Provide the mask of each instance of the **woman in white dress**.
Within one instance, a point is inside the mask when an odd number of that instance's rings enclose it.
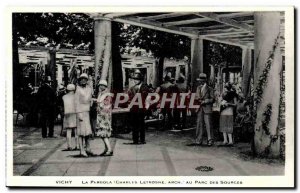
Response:
[[[84,157],[88,157],[88,155],[95,155],[91,152],[90,145],[90,136],[92,135],[92,131],[90,123],[90,117],[89,113],[91,104],[92,96],[92,89],[91,87],[87,85],[88,77],[86,73],[82,73],[84,74],[81,74],[78,80],[79,84],[76,89],[75,96],[75,105],[77,116],[77,134],[79,138],[80,154],[80,155]],[[84,146],[84,141],[85,143],[85,149]]]

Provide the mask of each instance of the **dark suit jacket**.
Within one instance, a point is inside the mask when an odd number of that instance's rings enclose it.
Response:
[[[203,89],[202,86],[198,86],[196,90],[196,92],[195,99],[199,101],[200,102],[204,102],[204,104],[200,104],[200,109],[198,110],[203,110],[205,114],[206,113],[212,113],[212,107],[215,99],[214,98],[214,92],[212,88],[206,84]]]
[[[46,84],[43,84],[39,89],[37,93],[37,101],[39,110],[44,111],[51,111],[51,112],[55,110],[56,100],[56,94],[53,88],[50,86]]]
[[[141,82],[141,86],[139,87],[136,85],[135,85],[128,89],[130,90],[128,91],[129,99],[130,103],[131,101],[137,93],[140,93],[141,95],[143,108],[139,108],[139,106],[137,105],[133,105],[131,109],[130,110],[130,111],[139,112],[144,111],[145,109],[145,102],[148,92],[148,86],[146,84],[142,83]]]

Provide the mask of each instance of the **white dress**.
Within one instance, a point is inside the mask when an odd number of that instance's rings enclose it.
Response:
[[[77,87],[75,94],[75,100],[77,116],[77,135],[80,136],[87,136],[92,135],[92,132],[90,120],[90,116],[89,114],[92,96],[92,89],[88,86],[84,87],[78,86]]]

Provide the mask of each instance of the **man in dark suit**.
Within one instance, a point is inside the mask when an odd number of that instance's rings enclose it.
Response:
[[[200,108],[197,111],[197,115],[196,136],[196,144],[201,145],[203,141],[203,134],[204,126],[205,126],[207,134],[208,141],[207,145],[211,146],[212,144],[213,146],[212,132],[211,134],[212,128],[212,108],[214,101],[214,94],[213,90],[207,83],[206,74],[200,72],[198,80],[199,81],[199,85],[196,90],[196,93],[195,98],[198,102],[200,104]]]
[[[145,100],[147,96],[148,92],[148,88],[146,84],[143,83],[143,77],[140,71],[141,70],[135,70],[135,71],[132,77],[134,84],[131,88],[130,86],[129,93],[128,91],[130,101],[133,102],[132,100],[137,101],[140,105],[135,104],[131,106],[130,107],[130,112],[132,129],[133,143],[134,144],[146,144],[145,137],[145,114],[146,116]],[[137,97],[137,95],[139,95],[142,97]]]
[[[54,137],[54,128],[55,114],[56,94],[54,90],[51,86],[52,81],[50,77],[48,77],[45,81],[44,83],[39,89],[37,93],[37,99],[38,107],[40,114],[40,124],[42,128],[42,136],[43,138],[50,137],[50,138]],[[47,133],[47,127],[49,127],[48,136]]]
[[[177,104],[175,109],[174,110],[174,122],[176,123],[175,127],[177,128],[184,129],[186,126],[187,108],[188,106],[188,101],[185,97],[184,104],[185,107],[180,107],[182,96],[180,96],[180,93],[185,94],[189,94],[189,90],[186,82],[185,81],[185,77],[181,74],[177,81],[176,86],[178,91],[177,96]],[[182,119],[181,120],[180,115],[182,115]]]
[[[177,91],[177,90],[174,84],[172,84],[172,78],[170,74],[167,74],[164,79],[164,83],[159,86],[156,91],[160,96],[161,101],[163,96],[165,94],[167,99],[172,98],[172,97]],[[173,129],[173,117],[172,112],[173,108],[171,108],[171,102],[169,101],[165,101],[164,103],[164,107],[161,107],[160,106],[163,117],[163,121],[162,126],[163,126],[163,130],[168,130]]]

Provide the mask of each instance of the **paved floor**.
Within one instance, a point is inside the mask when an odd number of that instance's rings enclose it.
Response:
[[[80,158],[75,156],[79,154],[79,151],[63,151],[66,147],[66,142],[64,138],[60,137],[52,139],[45,139],[41,138],[41,129],[16,127],[14,130],[14,175],[51,176],[134,176],[199,176],[203,175],[218,176],[279,175],[284,175],[284,165],[283,161],[273,160],[254,159],[242,153],[249,150],[249,144],[238,144],[233,147],[220,147],[216,145],[212,147],[202,147],[190,145],[192,143],[193,131],[182,133],[164,132],[149,129],[147,132],[147,144],[143,145],[128,145],[131,142],[129,134],[118,135],[111,139],[112,145],[114,149],[114,156],[110,157],[98,157]],[[91,144],[93,152],[100,154],[103,150],[103,144],[100,138],[95,138]],[[200,171],[196,169],[202,166],[210,167],[211,171]],[[57,126],[55,128],[57,135],[61,127]]]

